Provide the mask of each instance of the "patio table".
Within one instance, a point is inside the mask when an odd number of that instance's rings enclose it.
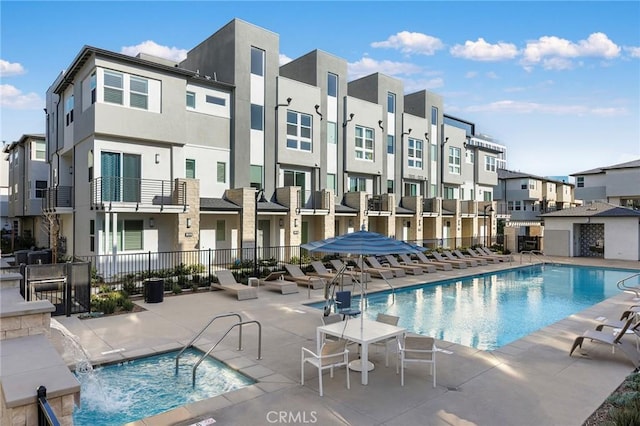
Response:
[[[368,366],[368,348],[369,344],[395,337],[397,339],[405,333],[406,329],[401,327],[395,326],[372,320],[364,319],[352,319],[322,326],[317,327],[317,353],[320,353],[322,341],[324,335],[329,335],[348,340],[357,343],[361,345],[361,362],[363,366]],[[364,386],[368,384],[368,368],[361,368],[361,382]]]

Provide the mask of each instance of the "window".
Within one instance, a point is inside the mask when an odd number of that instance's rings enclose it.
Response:
[[[95,251],[95,220],[90,220],[89,223],[89,229],[90,247],[90,251],[93,252]]]
[[[337,191],[336,184],[336,175],[334,174],[329,174],[328,172],[327,177],[327,189],[333,190],[335,192]]]
[[[111,71],[104,71],[104,102],[108,103],[112,103],[120,105],[124,104],[123,103],[123,77],[122,73],[115,72]]]
[[[350,177],[349,180],[349,191],[352,192],[362,191],[362,192],[366,191],[366,178],[360,177]]]
[[[217,220],[216,223],[216,241],[225,241],[226,239],[226,222],[223,220]]]
[[[390,154],[394,154],[395,150],[395,136],[393,135],[387,135],[387,153]]]
[[[288,110],[287,113],[287,148],[307,151],[311,151],[312,147],[312,142],[311,138],[312,132],[312,117],[309,115]]]
[[[394,193],[394,180],[387,180],[387,193]]]
[[[185,166],[185,177],[191,179],[195,179],[196,175],[196,161],[193,159],[186,159]]]
[[[72,95],[66,99],[65,104],[65,122],[66,126],[70,125],[74,120],[74,96]]]
[[[514,209],[514,205],[513,201],[509,201],[508,200],[507,205],[509,211],[513,211]]]
[[[431,184],[430,187],[430,197],[435,197],[437,194],[437,185],[435,184]]]
[[[444,199],[454,199],[455,197],[455,192],[453,187],[444,186]]]
[[[327,143],[330,144],[337,144],[337,123],[328,121],[330,122],[327,122]]]
[[[536,182],[533,180],[529,180],[529,189],[533,190],[536,189]]]
[[[226,163],[222,162],[217,162],[217,182],[220,183],[226,183]]]
[[[404,188],[404,195],[407,196],[417,196],[418,194],[418,185],[415,183],[405,183]]]
[[[96,73],[95,71],[91,73],[90,80],[90,100],[91,104],[95,104],[97,99],[96,88],[97,90],[97,80]]]
[[[47,186],[47,181],[36,180],[35,185],[35,198],[44,198]]]
[[[143,220],[124,220],[121,227],[122,231],[122,246],[121,246],[124,251],[131,250],[143,250]]]
[[[355,131],[356,138],[355,141],[355,154],[356,158],[369,161],[374,161],[374,133],[373,129],[360,126],[356,126]]]
[[[41,161],[46,160],[46,143],[43,141],[34,141],[32,145],[33,149],[33,157],[31,157],[35,160],[39,160]]]
[[[396,107],[396,99],[395,94],[389,92],[387,96],[387,112],[390,113],[395,113]]]
[[[296,186],[302,188],[303,191],[306,186],[305,181],[306,183],[306,176],[305,172],[288,170],[284,170],[284,186]]]
[[[584,187],[584,177],[582,176],[580,176],[576,178],[576,186],[581,188]]]
[[[206,95],[206,101],[207,103],[223,106],[227,105],[226,104],[226,100],[223,98],[218,97],[209,95]]]
[[[141,155],[116,153],[103,151],[101,154],[101,171],[102,177],[101,192],[103,201],[113,201],[140,202]]]
[[[520,211],[521,210],[521,206],[522,202],[520,201],[515,201],[515,205],[514,209],[517,211]]]
[[[258,165],[251,165],[250,168],[250,187],[252,187],[258,189],[262,189],[262,166]]]
[[[129,86],[130,88],[130,106],[136,108],[144,109],[148,109],[148,80],[140,77],[130,76]]]
[[[489,156],[485,156],[485,170],[491,172],[495,172],[496,170],[496,158],[494,157]]]
[[[487,191],[485,190],[483,194],[484,196],[484,201],[492,201],[492,193],[491,191]]]
[[[549,193],[555,193],[556,191],[556,185],[553,183],[548,183],[548,189],[547,189]]]
[[[194,92],[191,92],[187,91],[186,94],[186,106],[190,108],[196,108],[196,96]]]
[[[251,74],[259,76],[264,76],[264,51],[258,48],[252,47],[251,50]]]
[[[437,146],[436,144],[431,144],[430,151],[431,162],[436,162],[438,161],[438,157]]]
[[[449,173],[454,174],[460,174],[460,158],[461,152],[460,148],[454,147],[449,147],[449,156],[448,161]]]
[[[328,73],[327,82],[327,95],[330,97],[337,97],[338,76],[334,74],[330,73]]]
[[[432,107],[431,114],[431,125],[437,125],[438,123],[438,108],[434,107]]]
[[[536,189],[536,184],[534,180],[530,179],[525,179],[522,181],[521,188],[521,189],[525,189],[523,190],[529,189],[533,190]]]
[[[423,164],[422,157],[423,159],[423,141],[418,139],[408,138],[408,166],[421,169]]]
[[[263,105],[251,104],[251,129],[256,130],[263,130]]]
[[[468,164],[474,164],[475,162],[475,152],[471,150],[466,150],[465,153],[465,162]]]

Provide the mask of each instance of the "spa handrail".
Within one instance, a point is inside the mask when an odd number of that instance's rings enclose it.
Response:
[[[542,251],[538,250],[531,250],[529,251],[524,251],[520,252],[520,263],[522,263],[522,255],[525,254],[529,254],[529,263],[531,263],[532,256],[535,260],[536,259],[542,263],[543,265],[546,263],[551,263],[549,259],[547,259]]]
[[[186,350],[193,345],[196,340],[200,337],[215,320],[220,318],[234,316],[238,317],[239,322],[234,325],[241,324],[243,323],[243,319],[239,313],[231,313],[215,315],[196,335],[190,342],[183,347],[176,357],[175,364],[175,374],[178,374],[179,359],[184,352]],[[242,341],[242,327],[240,327],[239,334],[239,350],[241,349]]]
[[[623,291],[635,293],[636,297],[640,297],[640,287],[633,287],[625,285],[625,282],[640,275],[640,273],[636,273],[634,274],[629,276],[618,281],[616,285],[618,286],[616,287],[622,291]]]
[[[217,342],[203,355],[199,359],[194,365],[192,369],[192,386],[195,386],[196,375],[196,371],[198,367],[201,363],[218,345],[229,333],[231,330],[237,326],[240,326],[240,330],[242,329],[242,325],[254,323],[258,325],[259,332],[258,333],[258,355],[257,359],[260,360],[261,356],[262,328],[260,322],[254,320],[245,321],[239,322],[231,326]],[[241,351],[241,346],[237,349]]]

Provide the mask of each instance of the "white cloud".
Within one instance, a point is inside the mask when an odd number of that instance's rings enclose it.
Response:
[[[292,58],[289,57],[284,54],[280,53],[279,56],[279,65],[281,66],[286,64],[292,61]]]
[[[371,46],[375,48],[392,48],[408,54],[413,54],[434,55],[436,51],[445,47],[440,39],[422,33],[403,31],[391,36],[386,40],[378,42],[372,42]]]
[[[509,100],[503,100],[481,105],[476,105],[465,108],[466,111],[473,112],[506,112],[526,114],[535,113],[586,116],[584,115],[604,116],[609,117],[627,115],[627,111],[625,108],[615,107],[601,108],[603,107],[593,108],[582,105],[561,105]]]
[[[637,47],[625,46],[624,49],[628,54],[631,57],[636,58],[640,58],[640,47]]]
[[[378,61],[368,57],[364,57],[358,61],[352,63],[348,63],[348,70],[349,78],[353,79],[368,75],[377,72],[391,76],[406,75],[416,74],[422,71],[421,67],[412,63],[388,61],[389,60]]]
[[[553,36],[545,36],[541,37],[537,40],[528,42],[523,52],[522,65],[529,69],[534,65],[542,63],[543,67],[547,69],[568,69],[572,67],[570,59],[581,57],[593,57],[611,59],[620,55],[621,48],[611,41],[606,34],[598,32],[591,34],[586,40],[581,40],[576,43],[569,40]]]
[[[496,79],[500,78],[498,76],[495,72],[491,71],[486,73],[485,72],[485,76],[490,79]]]
[[[0,76],[5,77],[23,74],[25,71],[24,67],[19,63],[11,63],[7,61],[0,59]]]
[[[513,44],[500,42],[496,44],[487,43],[483,38],[479,38],[476,42],[467,40],[464,45],[457,44],[450,49],[451,56],[472,60],[481,61],[499,61],[512,59],[518,55],[518,48]]]
[[[431,90],[439,88],[444,86],[444,79],[440,77],[429,79],[403,79],[404,85],[405,93],[412,93],[417,92],[423,90]]]
[[[174,47],[163,46],[158,44],[151,40],[147,40],[137,45],[122,47],[121,52],[126,55],[135,56],[140,52],[167,59],[176,62],[180,62],[186,58],[187,54],[187,50]]]
[[[22,110],[33,109],[39,109],[43,108],[45,103],[43,99],[41,99],[39,95],[33,92],[32,93],[24,94],[14,86],[6,84],[2,84],[0,87],[0,106],[12,109],[18,109]]]
[[[470,71],[465,74],[465,78],[475,78],[478,74],[478,72],[474,71]]]

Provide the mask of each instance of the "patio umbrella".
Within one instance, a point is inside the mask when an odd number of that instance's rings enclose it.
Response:
[[[340,253],[359,255],[361,264],[364,266],[363,255],[380,255],[423,252],[424,248],[419,246],[413,245],[378,233],[366,231],[362,230],[323,240],[302,244],[301,247],[311,252]],[[364,294],[363,279],[361,278],[361,294],[360,303],[363,303]],[[363,315],[361,315],[361,327],[363,327]],[[364,312],[364,305],[361,305],[361,311]],[[361,277],[365,275],[361,269]]]

